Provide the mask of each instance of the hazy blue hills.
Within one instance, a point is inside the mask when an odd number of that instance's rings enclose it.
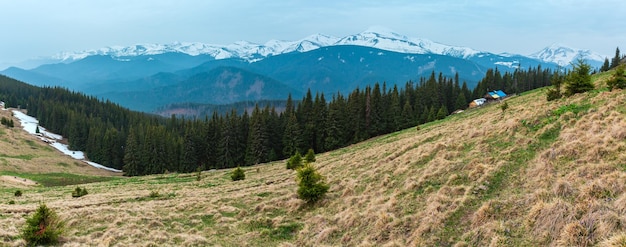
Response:
[[[42,65],[31,69],[9,68],[0,73],[36,86],[59,86],[116,102],[131,109],[151,112],[168,105],[190,103],[195,105],[208,104],[229,104],[237,102],[253,102],[261,100],[284,100],[290,93],[296,100],[310,88],[313,93],[322,92],[329,96],[338,92],[346,94],[357,88],[363,88],[377,82],[386,83],[389,89],[395,84],[402,86],[408,81],[419,82],[420,78],[429,76],[433,72],[452,78],[458,73],[461,82],[467,82],[469,88],[473,88],[489,69],[496,68],[503,72],[538,67],[556,69],[577,58],[584,58],[594,66],[601,62],[601,57],[593,52],[553,45],[528,56],[504,53],[498,54],[480,51],[465,47],[450,46],[423,39],[407,37],[388,30],[371,29],[341,38],[318,34],[296,41],[269,41],[265,44],[256,44],[243,41],[228,45],[214,45],[199,43],[147,44],[124,47],[110,47],[87,51],[63,53],[53,59],[42,59]]]
[[[278,81],[268,77],[235,67],[218,67],[206,72],[201,72],[184,79],[171,74],[159,74],[144,80],[146,82],[154,82],[163,77],[178,78],[180,82],[164,86],[151,88],[139,91],[129,91],[123,92],[111,91],[97,96],[108,99],[135,110],[151,112],[162,106],[184,102],[195,103],[228,104],[243,101],[257,101],[267,99],[284,99],[288,93],[292,93],[295,97],[301,97],[302,93],[289,87]]]

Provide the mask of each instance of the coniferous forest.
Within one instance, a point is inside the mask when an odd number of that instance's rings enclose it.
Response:
[[[328,95],[309,92],[299,101],[289,97],[281,113],[270,105],[256,106],[251,112],[238,112],[234,109],[228,113],[190,119],[174,116],[167,118],[149,114],[131,111],[116,104],[79,93],[56,87],[36,87],[0,75],[0,100],[5,101],[8,107],[20,107],[28,110],[28,114],[39,119],[41,125],[66,137],[72,150],[83,150],[89,159],[106,166],[123,170],[125,175],[132,176],[170,172],[188,172],[218,168],[228,168],[250,165],[287,158],[297,151],[304,153],[311,148],[318,153],[336,149],[379,135],[389,133],[445,117],[457,109],[465,109],[471,100],[482,97],[488,90],[503,90],[509,94],[522,92],[550,85],[550,77],[556,72],[539,67],[502,73],[497,69],[489,70],[473,91],[469,89],[465,82],[460,83],[458,75],[453,78],[446,78],[434,72],[427,78],[422,78],[417,82],[406,82],[403,87],[377,83],[362,89],[357,88],[347,95],[340,94]]]

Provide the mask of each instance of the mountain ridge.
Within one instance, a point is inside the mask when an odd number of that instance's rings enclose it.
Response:
[[[76,51],[61,52],[43,60],[49,64],[51,60],[61,63],[68,63],[83,59],[89,56],[104,55],[121,58],[131,56],[154,55],[166,53],[182,53],[193,56],[202,55],[209,55],[216,59],[239,58],[252,62],[272,56],[293,52],[306,52],[324,47],[340,45],[351,45],[366,46],[396,52],[418,54],[431,54],[447,55],[466,59],[481,54],[490,54],[504,56],[511,55],[507,53],[496,53],[476,50],[468,47],[447,45],[422,38],[409,37],[395,32],[385,27],[374,26],[360,33],[348,35],[341,38],[318,33],[293,41],[279,40],[273,39],[261,44],[245,41],[238,41],[227,45],[213,44],[198,42],[175,42],[167,44],[149,43],[140,43],[128,46],[109,46],[104,48]],[[595,61],[602,62],[604,57],[589,50],[577,49],[562,45],[553,44],[541,50],[528,55],[515,54],[537,59],[546,62],[556,63],[562,66],[567,65],[579,57],[585,58]]]

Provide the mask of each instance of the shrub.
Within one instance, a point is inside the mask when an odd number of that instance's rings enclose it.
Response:
[[[507,101],[505,101],[500,105],[500,109],[501,109],[503,113],[507,110],[509,106]]]
[[[298,169],[297,174],[297,178],[298,188],[297,190],[298,198],[305,200],[307,203],[312,204],[318,201],[325,195],[329,188],[329,186],[324,183],[324,177],[318,173],[314,167],[310,164],[305,164],[302,168]]]
[[[58,243],[58,240],[63,231],[64,223],[60,220],[55,212],[42,203],[32,216],[26,220],[26,225],[22,232],[22,238],[31,246],[55,244]]]
[[[548,90],[547,93],[547,101],[552,101],[558,99],[562,97],[561,89],[561,85],[564,84],[564,80],[565,80],[564,76],[559,73],[555,73],[550,80],[551,83],[553,87]]]
[[[547,95],[547,101],[552,101],[561,98],[562,96],[559,90],[553,89],[549,89],[547,92],[546,97]]]
[[[17,197],[21,197],[22,195],[22,191],[21,190],[17,190],[14,192],[14,196]]]
[[[231,175],[232,182],[233,181],[237,181],[246,179],[245,178],[245,174],[243,170],[239,167],[235,168],[237,169],[234,169]]]
[[[72,197],[77,198],[77,197],[81,197],[88,194],[88,191],[84,188],[76,187],[76,188],[72,193]]]
[[[316,159],[315,154],[313,149],[309,149],[307,153],[304,158],[307,163],[312,163],[316,161]]]
[[[611,91],[616,88],[621,89],[622,89],[626,88],[626,77],[624,74],[624,70],[625,65],[620,65],[622,66],[618,66],[615,70],[615,73],[609,81],[607,81],[607,85],[609,89]]]
[[[202,172],[203,168],[204,167],[200,166],[196,169],[196,181],[201,181],[202,177]]]
[[[149,197],[152,198],[156,198],[160,197],[160,193],[158,191],[154,191],[154,190],[150,192]]]
[[[286,168],[288,169],[292,169],[294,170],[302,166],[302,158],[301,154],[297,151],[296,152],[287,162],[287,164]]]

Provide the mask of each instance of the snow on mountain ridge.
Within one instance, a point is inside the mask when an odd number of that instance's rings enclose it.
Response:
[[[251,62],[258,61],[266,57],[293,52],[305,52],[328,46],[345,45],[365,46],[395,52],[415,54],[437,54],[466,59],[476,56],[483,56],[490,53],[476,50],[467,47],[453,46],[437,43],[427,39],[407,37],[384,27],[374,26],[360,33],[339,38],[322,34],[315,34],[296,41],[270,40],[263,45],[245,41],[240,41],[227,45],[208,44],[197,42],[177,42],[170,44],[138,44],[126,47],[118,46],[107,47],[95,50],[90,50],[78,52],[63,52],[53,57],[62,62],[70,62],[82,59],[88,56],[97,55],[105,55],[115,57],[123,57],[147,55],[154,55],[171,52],[184,53],[192,56],[203,55],[208,55],[216,59],[235,58],[241,58]],[[566,66],[579,57],[603,62],[603,57],[588,50],[578,50],[560,45],[554,44],[536,53],[532,53],[529,57],[548,62],[556,63],[562,66]],[[504,53],[499,56],[509,57],[515,54]]]
[[[533,54],[529,55],[529,57],[537,59],[544,61],[551,62],[555,63],[561,66],[566,66],[580,58],[588,59],[598,61],[603,61],[604,59],[600,54],[594,53],[589,50],[575,49],[564,45],[558,44],[553,44]]]

